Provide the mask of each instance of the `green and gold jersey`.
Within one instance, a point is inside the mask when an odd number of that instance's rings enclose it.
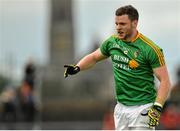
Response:
[[[119,39],[118,36],[114,35],[112,36],[103,43],[100,47],[102,54],[111,57],[113,68],[115,82],[116,96],[117,101],[125,105],[140,105],[150,103],[155,101],[156,95],[156,91],[154,81],[153,68],[156,68],[165,65],[165,63],[163,53],[161,48],[160,48],[150,40],[142,34],[138,33],[137,37],[131,42],[125,42]]]

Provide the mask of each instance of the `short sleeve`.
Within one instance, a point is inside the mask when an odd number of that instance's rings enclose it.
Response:
[[[108,38],[107,40],[102,43],[100,47],[100,50],[102,54],[106,56],[110,56],[109,50],[109,46],[110,42]]]
[[[163,54],[163,50],[161,48],[157,47],[154,47],[150,49],[148,53],[148,59],[149,63],[153,69],[154,68],[161,67],[161,66],[165,65],[164,55]]]

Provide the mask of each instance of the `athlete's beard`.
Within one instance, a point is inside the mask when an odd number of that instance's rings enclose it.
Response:
[[[124,38],[125,42],[126,41],[131,37],[131,33],[127,33]]]
[[[133,29],[131,24],[131,26],[125,33],[124,31],[125,34],[123,38],[120,38],[125,41],[129,41],[131,38],[133,34]],[[118,31],[118,34],[120,34],[120,31]]]
[[[133,34],[131,28],[129,31],[125,32],[123,39],[122,37],[121,39],[125,41],[126,41],[130,40],[128,39],[131,38],[132,34]],[[119,36],[120,34],[120,32],[118,31]]]

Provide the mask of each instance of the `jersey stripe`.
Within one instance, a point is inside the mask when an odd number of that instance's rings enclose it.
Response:
[[[160,64],[161,66],[165,65],[165,62],[162,56],[163,56],[162,52],[151,42],[141,34],[140,37],[142,40],[152,48],[153,48],[153,49],[156,53],[159,59]]]
[[[147,44],[152,48],[153,48],[153,49],[156,53],[159,59],[160,64],[161,66],[165,64],[163,57],[162,58],[163,55],[159,49],[151,42],[148,40],[142,35],[139,37]]]

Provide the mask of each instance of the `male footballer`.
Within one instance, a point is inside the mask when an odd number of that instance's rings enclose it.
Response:
[[[83,58],[75,65],[65,65],[65,71],[64,76],[73,75],[81,71],[86,70],[94,66],[98,62],[102,60],[106,59],[110,57],[112,61],[115,84],[117,105],[115,106],[114,113],[115,129],[120,130],[153,130],[158,125],[163,106],[165,102],[169,92],[170,88],[170,82],[167,69],[165,63],[164,57],[162,49],[149,39],[138,31],[137,27],[139,15],[137,10],[131,5],[129,5],[118,8],[115,13],[115,23],[117,34],[110,37],[101,44],[100,48],[90,54],[87,55]],[[158,88],[155,87],[154,76],[156,76],[160,83]]]

